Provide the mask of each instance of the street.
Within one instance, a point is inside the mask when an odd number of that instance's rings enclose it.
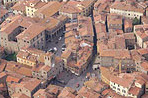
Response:
[[[87,70],[79,76],[74,75],[74,74],[69,71],[68,72],[65,68],[62,73],[59,74],[53,82],[53,84],[58,85],[64,87],[70,87],[76,90],[77,91],[83,86],[84,82],[88,81],[88,78],[86,78],[87,74],[87,73],[91,73],[90,74],[91,77],[95,77],[95,76],[99,78],[100,80],[100,76],[99,69],[95,70],[92,69],[92,67],[94,63],[95,55],[93,58],[93,62],[92,60],[91,64],[89,64]],[[60,56],[61,54],[62,46],[65,42],[63,41],[65,40],[63,36],[61,40],[58,40],[58,38],[52,42],[49,42],[49,46],[47,47],[47,51],[48,50],[55,47],[57,48],[56,56]],[[91,16],[90,16],[92,20],[93,29],[94,33],[94,49],[93,53],[96,54],[97,54],[97,38],[96,31],[94,23],[93,12]],[[59,41],[58,42],[58,43],[55,42]]]

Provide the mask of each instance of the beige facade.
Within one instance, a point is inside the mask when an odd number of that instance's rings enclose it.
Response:
[[[139,8],[135,8],[135,7],[131,5],[127,5],[120,3],[115,3],[117,4],[113,4],[110,8],[110,13],[115,13],[119,15],[121,15],[128,18],[133,18],[137,17],[139,20],[142,15],[143,17],[144,11],[144,10]]]
[[[46,50],[47,47],[45,47],[49,42],[54,40],[62,35],[65,30],[65,18],[61,19],[63,17],[59,17],[56,19],[54,18],[44,19],[44,21],[50,20],[51,21],[46,23],[39,20],[39,21],[35,22],[35,20],[31,19],[32,18],[21,16],[22,15],[17,15],[15,16],[10,17],[5,21],[6,22],[2,24],[1,29],[2,27],[0,34],[3,36],[0,36],[0,38],[1,46],[9,53],[18,52],[21,48],[26,47],[33,47],[42,50]],[[43,24],[39,25],[40,21],[41,23]]]
[[[59,14],[64,15],[69,17],[69,19],[74,20],[76,20],[78,15],[87,16],[89,16],[91,13],[92,12],[95,1],[96,0],[86,0],[84,1],[79,2],[75,1],[70,1],[66,4],[60,9]]]
[[[18,0],[2,0],[4,4],[6,7],[10,7],[14,5]]]
[[[47,3],[42,2],[39,0],[31,0],[33,1],[29,1],[26,5],[25,7],[26,15],[29,17],[34,17],[35,16],[35,12],[40,8],[46,4]]]
[[[142,25],[138,25],[134,26],[134,34],[136,35],[137,43],[141,48],[143,48],[147,47],[148,36],[147,31],[147,27],[148,25],[146,24]]]

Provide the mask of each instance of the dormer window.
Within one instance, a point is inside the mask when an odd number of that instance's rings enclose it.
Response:
[[[34,7],[34,4],[32,3],[29,4],[31,5],[29,6]]]

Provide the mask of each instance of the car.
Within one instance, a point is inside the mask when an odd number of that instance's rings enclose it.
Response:
[[[59,37],[59,42],[62,38],[63,37]]]
[[[62,51],[65,51],[66,48],[62,48]]]
[[[62,48],[66,48],[66,45],[64,44],[63,43]]]
[[[55,47],[53,48],[56,53],[57,49],[57,48]]]
[[[52,48],[48,50],[48,51],[53,53],[54,51]]]
[[[76,85],[76,87],[77,89],[80,85],[78,82]]]

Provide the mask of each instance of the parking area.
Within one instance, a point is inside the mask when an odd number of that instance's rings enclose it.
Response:
[[[62,45],[64,45],[65,41],[64,37],[64,33],[63,36],[55,38],[53,41],[47,43],[47,45],[45,51],[47,51],[54,50],[55,51],[55,52],[56,57],[57,56],[61,56],[62,50]],[[53,49],[56,49],[56,51],[55,50]]]

